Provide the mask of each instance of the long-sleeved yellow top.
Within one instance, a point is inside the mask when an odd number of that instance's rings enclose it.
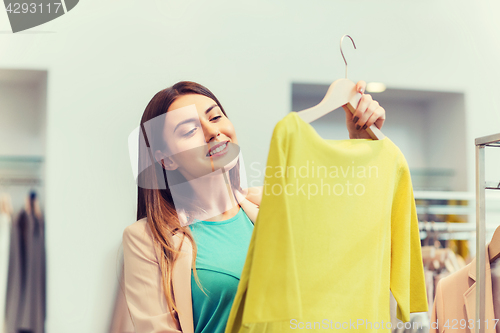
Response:
[[[277,123],[273,132],[266,168],[262,201],[243,270],[226,328],[226,333],[247,332],[290,332],[301,329],[322,331],[332,329],[381,332],[389,329],[390,315],[390,289],[398,303],[397,317],[406,322],[411,312],[428,311],[416,207],[408,165],[400,149],[387,137],[381,140],[362,139],[340,140],[326,140],[320,137],[311,125],[304,121],[293,111]]]

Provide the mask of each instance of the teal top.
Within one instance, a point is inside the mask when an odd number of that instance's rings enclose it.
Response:
[[[194,333],[224,333],[231,308],[236,292],[247,254],[254,225],[240,206],[238,213],[230,219],[215,222],[198,220],[189,226],[197,246],[196,271],[201,284],[208,296],[208,298],[195,282],[193,271],[191,275]]]

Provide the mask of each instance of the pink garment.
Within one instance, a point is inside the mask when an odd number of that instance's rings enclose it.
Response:
[[[470,264],[442,279],[437,284],[435,301],[433,307],[431,315],[431,324],[430,333],[441,333],[445,332],[462,333],[474,333],[475,329],[472,325],[475,321],[476,287],[476,258]],[[485,284],[486,304],[485,315],[486,323],[483,323],[485,328],[485,333],[496,333],[495,326],[493,305],[491,276],[488,252],[486,250],[486,273]]]
[[[495,318],[500,319],[500,258],[498,258],[491,263],[491,273],[492,285],[493,303]],[[496,333],[500,333],[500,323],[496,325]]]

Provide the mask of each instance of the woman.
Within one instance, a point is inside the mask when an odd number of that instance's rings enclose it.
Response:
[[[240,188],[239,151],[235,130],[219,101],[208,89],[194,82],[183,81],[157,93],[148,104],[142,117],[139,150],[138,204],[137,221],[125,229],[123,234],[125,291],[128,306],[137,333],[154,332],[206,332],[215,333],[224,331],[246,256],[262,193],[262,187],[244,189]],[[370,138],[365,129],[373,124],[381,128],[385,120],[385,110],[366,93],[361,99],[354,115],[345,108],[346,122],[350,139]],[[355,87],[362,95],[366,83],[360,80]]]

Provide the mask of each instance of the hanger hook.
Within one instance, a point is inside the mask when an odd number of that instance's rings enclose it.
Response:
[[[345,36],[346,38],[346,36],[350,38],[352,42],[355,49],[356,49],[355,43],[354,42],[352,38],[348,35],[343,35],[340,41],[340,50],[346,66],[346,80],[347,78],[347,69],[348,67],[347,62],[343,53],[342,48],[342,43]]]

